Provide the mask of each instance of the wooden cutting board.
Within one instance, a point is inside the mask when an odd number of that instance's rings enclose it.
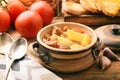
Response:
[[[62,78],[64,79],[62,80],[120,80],[120,61],[112,61],[111,66],[103,71],[99,71],[101,70],[96,66],[98,65],[94,64],[90,67],[85,70],[73,73],[62,73],[54,71],[53,72]],[[120,56],[119,52],[117,55],[119,55]],[[40,60],[36,58],[38,61]],[[68,65],[66,64],[65,64],[66,66]]]
[[[104,71],[103,72],[99,70],[96,66],[97,65],[94,65],[91,67],[81,72],[69,74],[57,74],[60,76],[64,78],[64,80],[120,80],[120,62],[112,62],[112,63],[111,67],[110,67]]]
[[[73,15],[66,12],[62,13],[64,14],[64,21],[67,22],[75,22],[84,24],[90,26],[99,26],[109,24],[120,24],[120,16],[112,17],[107,16],[103,14],[94,14],[80,15]]]
[[[64,80],[120,80],[120,61],[112,61],[112,63],[110,67],[103,71],[101,71],[97,68],[96,64],[93,64],[92,66],[85,70],[79,72],[73,73],[63,73],[52,71],[59,76]],[[19,38],[20,37],[22,36],[18,33],[18,32],[13,29],[12,29],[9,31],[8,32],[15,40]],[[60,22],[64,20],[61,20],[65,17],[61,17],[59,18],[54,18],[56,19],[52,22],[56,23],[54,22]],[[27,39],[28,43],[28,45],[32,42],[36,41],[36,38],[32,38],[34,39]],[[37,58],[33,58],[40,63],[42,62]],[[27,53],[27,54],[31,56],[32,56],[30,52],[29,54],[29,49]],[[120,53],[119,51],[117,55],[119,55],[120,57]],[[66,66],[68,65],[66,64],[65,64]]]

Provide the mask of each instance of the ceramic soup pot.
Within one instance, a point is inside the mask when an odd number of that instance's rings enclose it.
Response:
[[[86,69],[91,66],[94,62],[94,59],[92,55],[92,50],[94,47],[97,41],[97,36],[94,30],[87,26],[79,23],[67,22],[59,22],[57,23],[51,24],[44,27],[38,32],[37,37],[37,42],[31,43],[30,46],[31,48],[30,49],[31,53],[39,57],[40,60],[44,66],[52,70],[60,72],[68,73],[80,71]],[[68,26],[73,29],[79,29],[83,31],[91,36],[91,40],[92,39],[90,44],[82,48],[73,50],[69,49],[61,49],[49,46],[45,43],[43,41],[44,35],[50,33],[51,33],[51,31],[54,26],[62,27],[64,26]]]

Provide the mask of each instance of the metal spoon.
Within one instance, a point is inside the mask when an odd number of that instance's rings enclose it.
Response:
[[[13,42],[14,42],[12,37],[7,33],[0,33],[0,54],[4,54],[5,55],[6,63],[7,65],[9,60],[8,53],[9,52],[11,45],[12,47]],[[9,75],[12,80],[15,80],[15,78],[11,69],[10,67],[10,74]]]
[[[12,46],[13,42],[13,38],[7,33],[0,33],[0,54],[8,54],[9,51],[11,46]]]
[[[7,80],[8,75],[10,67],[14,61],[14,60],[19,59],[20,59],[26,54],[27,50],[27,40],[24,38],[20,38],[14,42],[10,49],[10,53],[8,54],[11,59],[9,63],[7,68],[6,69],[4,77],[3,76],[2,80]]]

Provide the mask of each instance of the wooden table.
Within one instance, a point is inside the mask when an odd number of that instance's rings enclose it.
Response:
[[[95,64],[93,65],[89,68],[83,71],[78,72],[74,73],[67,73],[53,72],[55,73],[62,78],[64,79],[62,80],[120,80],[120,61],[112,61],[112,63],[110,67],[104,71],[103,72],[99,70]],[[7,32],[11,35],[12,35],[15,40],[19,38],[20,37],[22,36],[18,33],[18,32],[13,29],[11,29],[11,30]],[[59,18],[55,18],[53,21],[53,23],[64,21],[63,17],[57,17]],[[34,39],[27,39],[29,45],[31,42],[37,41],[36,38],[32,38]],[[27,54],[30,55],[31,55],[29,52],[29,50]],[[36,58],[36,59],[39,63],[39,59]]]

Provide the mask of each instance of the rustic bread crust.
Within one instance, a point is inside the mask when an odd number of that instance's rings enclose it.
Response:
[[[67,1],[63,3],[62,7],[62,11],[65,12],[66,12],[77,15],[83,15],[88,14],[92,12],[93,13],[102,13],[108,16],[114,17],[115,16],[120,16],[120,0],[79,0],[79,3],[78,0],[65,0]]]
[[[97,7],[96,6],[96,0],[80,0],[80,4],[85,8],[90,11],[94,13],[98,13],[99,11]]]
[[[62,7],[63,9],[62,8],[63,12],[64,12],[64,11],[72,14],[79,15],[88,13],[88,10],[87,10],[81,6],[81,4],[73,2],[64,2]]]
[[[117,16],[120,12],[119,13],[120,7],[120,0],[96,0],[97,2],[96,1],[97,7],[97,8],[105,14],[105,15],[115,17],[113,16]]]

